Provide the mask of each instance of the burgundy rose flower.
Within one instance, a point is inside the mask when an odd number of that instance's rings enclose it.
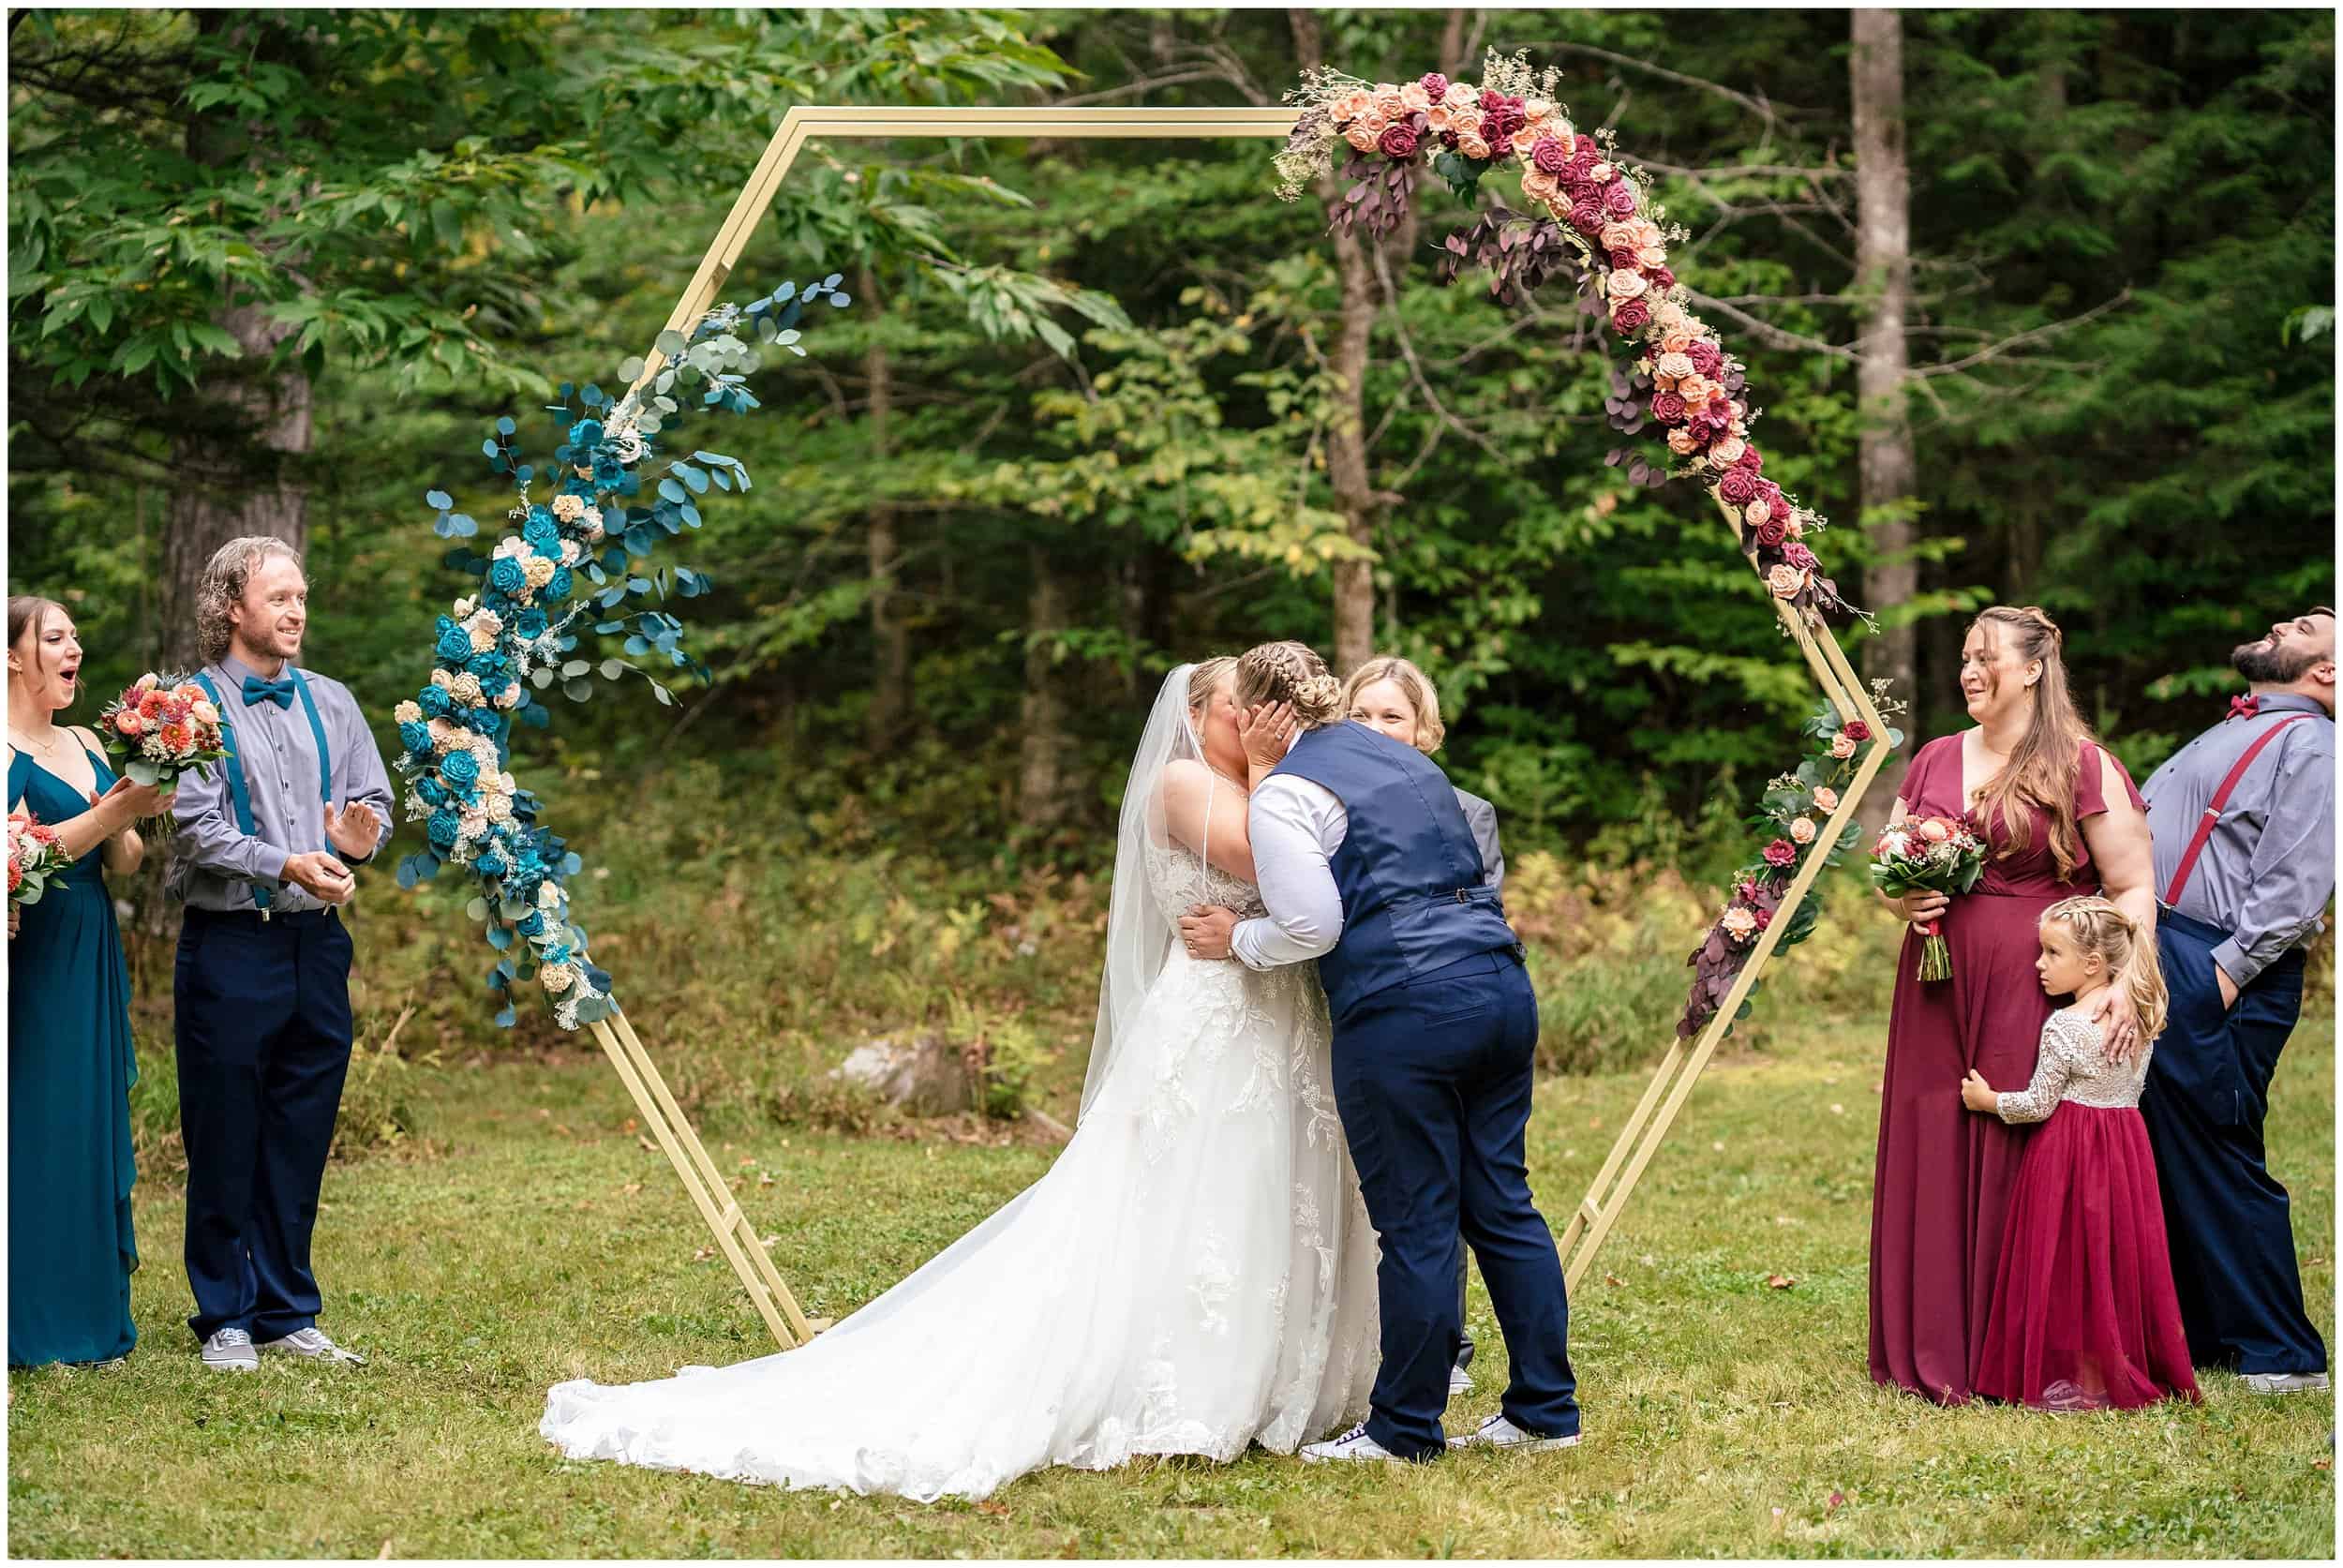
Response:
[[[1624,302],[1611,313],[1614,327],[1623,335],[1630,335],[1649,325],[1651,318],[1650,310],[1643,300],[1639,298]]]
[[[1485,87],[1481,93],[1480,105],[1485,116],[1501,108],[1505,101],[1504,96],[1493,88]]]
[[[1442,74],[1435,71],[1425,74],[1420,80],[1420,84],[1434,104],[1440,103],[1444,97],[1450,86],[1450,81]]]
[[[1758,449],[1753,444],[1745,445],[1744,450],[1737,461],[1737,466],[1747,470],[1754,473],[1759,472],[1763,466],[1763,460]]]
[[[1784,514],[1788,511],[1786,500],[1780,486],[1772,481],[1760,478],[1755,480],[1755,499],[1765,501],[1770,511],[1778,515]]]
[[[1769,516],[1767,521],[1757,527],[1755,535],[1760,545],[1770,548],[1783,546],[1786,538],[1786,524],[1781,517]]]
[[[1584,235],[1592,236],[1599,233],[1604,223],[1604,216],[1599,200],[1590,196],[1574,201],[1570,217],[1571,225]]]
[[[1601,160],[1601,149],[1593,137],[1582,133],[1575,136],[1574,149],[1576,155],[1590,165]]]
[[[1676,276],[1670,268],[1664,265],[1652,269],[1649,276],[1654,287],[1663,291],[1673,287],[1676,281]]]
[[[1532,146],[1531,158],[1534,167],[1543,172],[1560,177],[1570,165],[1570,153],[1559,140],[1549,136],[1540,136]]]
[[[1649,411],[1652,418],[1660,423],[1672,426],[1682,423],[1687,413],[1686,405],[1680,396],[1672,391],[1657,393],[1651,400]]]
[[[1503,158],[1510,156],[1513,150],[1511,134],[1502,132],[1492,134],[1487,131],[1485,125],[1485,137],[1490,149],[1492,158]]]
[[[1761,933],[1768,928],[1774,914],[1773,910],[1760,905],[1755,908],[1754,912],[1757,924],[1757,930]]]
[[[1787,839],[1776,838],[1763,850],[1763,858],[1769,865],[1779,868],[1785,868],[1795,863],[1798,858],[1797,848]]]
[[[1417,150],[1417,130],[1410,123],[1401,122],[1393,124],[1386,127],[1379,141],[1380,150],[1387,157],[1395,160],[1405,160],[1412,157]]]
[[[1783,546],[1785,560],[1790,564],[1802,570],[1813,570],[1818,563],[1811,549],[1800,541],[1789,541]],[[1769,528],[1781,519],[1773,519],[1768,522]],[[1783,524],[1783,530],[1786,534],[1786,524]]]
[[[1605,210],[1612,216],[1624,218],[1634,216],[1635,209],[1634,198],[1631,188],[1625,181],[1614,181],[1604,188],[1604,201]]]
[[[1705,378],[1713,378],[1722,369],[1723,352],[1714,341],[1703,338],[1695,341],[1689,351],[1696,371]]]
[[[1736,894],[1741,901],[1754,904],[1758,897],[1758,883],[1754,879],[1745,879],[1736,886]]]
[[[1719,485],[1719,493],[1723,500],[1737,508],[1745,507],[1757,497],[1757,479],[1744,470],[1735,468],[1725,471]]]
[[[1841,733],[1850,739],[1858,743],[1872,739],[1872,732],[1867,724],[1859,720],[1849,722],[1843,725]]]
[[[1441,131],[1439,135],[1439,139],[1445,148],[1453,150],[1457,147],[1459,139],[1457,133],[1452,129]]]
[[[1617,249],[1609,253],[1608,261],[1610,269],[1616,271],[1624,270],[1631,271],[1635,270],[1637,264],[1634,252],[1627,249]]]

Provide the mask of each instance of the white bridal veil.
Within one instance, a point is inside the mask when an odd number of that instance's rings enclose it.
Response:
[[[1189,679],[1196,665],[1186,663],[1170,671],[1160,688],[1136,752],[1121,806],[1097,1018],[1081,1108],[1085,1114],[1108,1075],[1108,1065],[1119,1040],[1127,1038],[1143,1000],[1170,956],[1175,936],[1172,917],[1158,903],[1151,887],[1149,850],[1160,855],[1168,846],[1161,784],[1166,768],[1177,758],[1202,759],[1203,752],[1189,711]]]

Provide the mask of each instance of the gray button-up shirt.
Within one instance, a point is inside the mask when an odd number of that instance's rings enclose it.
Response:
[[[2257,717],[2226,721],[2204,732],[2156,770],[2144,787],[2154,844],[2156,892],[2163,899],[2214,793],[2250,743],[2292,713],[2312,713],[2309,721],[2292,723],[2259,754],[2232,794],[2182,893],[2176,912],[2231,933],[2212,954],[2221,968],[2240,988],[2251,982],[2263,968],[2322,929],[2321,916],[2335,889],[2336,724],[2313,699],[2284,694],[2261,697]]]
[[[203,670],[222,695],[222,717],[233,729],[237,763],[243,769],[255,829],[250,836],[240,830],[224,763],[212,766],[208,778],[189,773],[177,789],[166,892],[193,907],[215,911],[252,910],[254,884],[270,888],[270,913],[289,913],[326,906],[300,886],[280,881],[289,856],[332,848],[325,834],[316,740],[297,694],[287,709],[266,700],[246,705],[241,693],[246,677],[257,674],[231,655]],[[392,836],[393,797],[384,763],[357,703],[343,684],[310,671],[304,672],[329,744],[334,803],[366,802],[376,810],[381,826],[375,852]]]

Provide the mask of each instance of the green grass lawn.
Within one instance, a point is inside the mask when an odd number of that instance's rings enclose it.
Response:
[[[1168,1461],[1109,1473],[1044,1471],[976,1506],[791,1492],[560,1459],[535,1435],[545,1388],[562,1378],[638,1379],[763,1351],[762,1330],[663,1161],[627,1125],[632,1107],[599,1062],[448,1071],[426,1083],[435,1157],[366,1159],[331,1172],[318,1242],[330,1331],[376,1358],[362,1371],[272,1361],[250,1378],[204,1372],[185,1326],[177,1195],[157,1181],[142,1185],[139,1219],[146,1261],[133,1292],[143,1345],[121,1369],[10,1374],[8,1547],[15,1556],[1686,1556],[1927,1554],[2333,1557],[2332,1399],[2265,1399],[2217,1375],[2201,1408],[2055,1417],[1980,1407],[1950,1412],[1873,1388],[1865,1372],[1865,1266],[1878,1031],[1839,1027],[1709,1071],[1575,1303],[1574,1343],[1589,1442],[1543,1456],[1458,1455],[1425,1468],[1317,1468],[1261,1454],[1227,1467]],[[744,1129],[714,1125],[709,1140],[811,1313],[839,1315],[875,1295],[1043,1171],[1048,1150]],[[2282,1068],[2269,1132],[2273,1164],[2292,1189],[2306,1286],[2321,1330],[2334,1332],[2334,1027],[2324,1021],[2301,1030]],[[1569,1214],[1642,1086],[1641,1073],[1546,1083],[1532,1131],[1532,1174],[1550,1219]],[[1471,1313],[1488,1373],[1504,1359],[1477,1281]],[[1486,1374],[1452,1427],[1494,1410],[1497,1381]]]

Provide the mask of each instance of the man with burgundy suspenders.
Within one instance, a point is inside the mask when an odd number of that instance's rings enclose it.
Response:
[[[198,593],[201,682],[223,716],[229,756],[204,777],[186,777],[173,804],[177,829],[165,889],[187,905],[173,977],[176,1053],[187,1171],[185,1258],[204,1366],[229,1372],[254,1370],[261,1349],[323,1363],[360,1363],[315,1325],[321,1303],[309,1255],[319,1196],[353,1039],[348,982],[353,948],[336,912],[355,889],[351,868],[371,859],[392,833],[392,796],[383,761],[356,702],[343,684],[298,666],[308,591],[298,556],[281,539],[232,539],[211,559]]]
[[[2306,945],[2316,933],[2335,884],[2335,615],[2323,605],[2234,650],[2231,661],[2250,685],[2225,720],[2197,738],[2157,770],[2145,786],[2159,895],[2159,953],[2171,997],[2169,1023],[2156,1043],[2141,1107],[2155,1152],[2177,1292],[2192,1360],[2200,1366],[2235,1368],[2261,1393],[2326,1389],[2326,1347],[2306,1313],[2286,1191],[2265,1166],[2263,1125],[2277,1058],[2300,1013]]]

